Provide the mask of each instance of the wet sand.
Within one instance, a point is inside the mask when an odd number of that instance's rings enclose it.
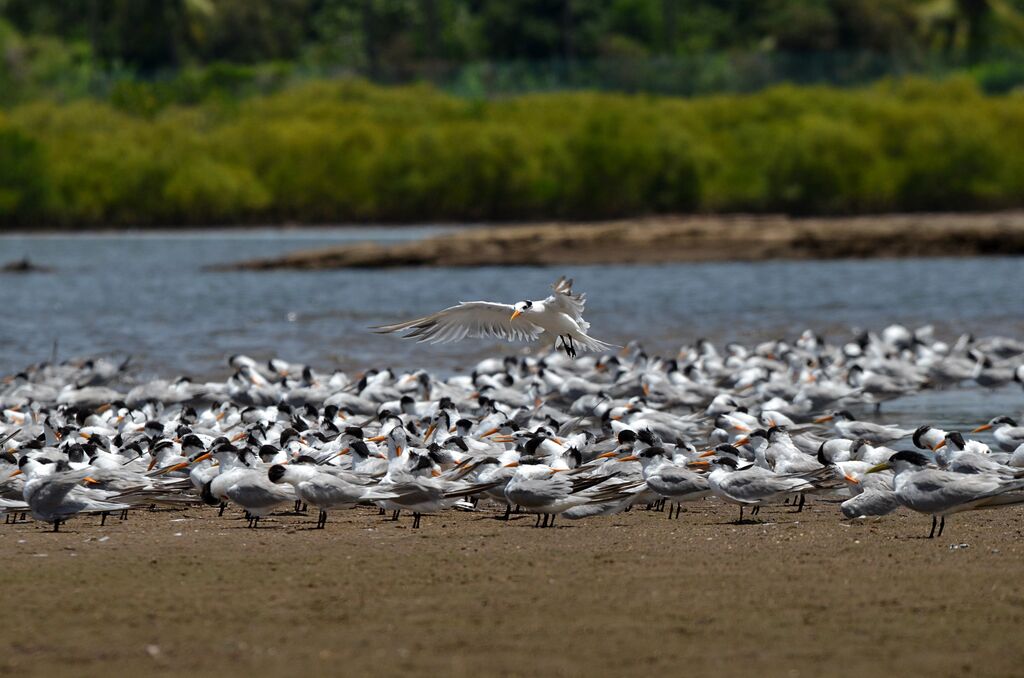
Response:
[[[953,516],[942,538],[926,540],[930,519],[904,511],[872,523],[843,522],[835,505],[815,503],[798,515],[783,507],[765,508],[759,524],[733,525],[736,509],[711,499],[691,506],[677,521],[647,510],[576,522],[560,520],[556,529],[533,529],[532,515],[501,523],[493,513],[452,513],[424,518],[422,530],[412,531],[405,517],[393,524],[369,508],[333,513],[325,531],[311,530],[315,516],[275,515],[251,531],[235,510],[220,518],[208,507],[179,511],[135,512],[127,522],[86,517],[73,520],[55,535],[36,522],[2,526],[6,625],[0,637],[0,675],[508,675],[741,675],[1021,675],[1024,653],[1018,630],[1024,615],[1024,549],[1021,508]]]
[[[779,259],[891,258],[898,257],[1012,255],[1024,254],[1024,211],[980,214],[906,214],[853,217],[792,218],[780,215],[759,216],[751,215],[656,217],[593,223],[549,223],[462,229],[417,241],[391,244],[361,243],[297,252],[280,257],[218,266],[215,270],[238,270],[361,268],[507,266],[698,262],[703,261],[757,261]]]

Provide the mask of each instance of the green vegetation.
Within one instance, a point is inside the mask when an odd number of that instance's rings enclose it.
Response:
[[[235,96],[255,90],[263,94],[294,80],[346,74],[390,84],[430,81],[450,91],[475,96],[570,88],[686,94],[749,91],[780,82],[862,84],[886,75],[947,73],[954,69],[970,69],[988,92],[1005,91],[1024,82],[1024,0],[0,0],[0,105],[40,97],[121,96],[120,86],[140,79],[153,84],[157,99],[187,103],[211,89]]]
[[[827,213],[1024,207],[1024,0],[313,0],[0,0],[0,225],[73,227],[164,224],[597,218],[694,211]]]
[[[83,226],[301,221],[308,222],[601,218],[663,212],[730,211],[830,213],[1020,207],[1024,201],[1024,97],[986,95],[967,77],[937,83],[918,79],[882,82],[863,89],[780,86],[756,94],[685,98],[589,93],[538,94],[488,101],[453,97],[428,86],[382,88],[355,79],[305,83],[267,96],[207,101],[197,105],[140,105],[146,96],[129,96],[109,102],[86,99],[61,104],[41,100],[13,107],[0,117],[0,221],[9,225]]]

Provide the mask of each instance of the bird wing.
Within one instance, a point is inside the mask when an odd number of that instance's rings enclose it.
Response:
[[[554,308],[572,318],[585,330],[589,328],[589,324],[584,321],[582,315],[585,309],[586,297],[585,293],[573,293],[572,289],[573,281],[562,276],[552,286],[552,295],[545,300],[545,306]]]
[[[512,321],[511,316],[514,310],[512,305],[481,301],[472,301],[459,304],[425,317],[397,324],[380,326],[373,328],[377,333],[387,333],[407,331],[404,338],[413,338],[420,342],[443,343],[459,341],[467,337],[496,337],[511,341],[534,340],[543,330],[524,318]]]

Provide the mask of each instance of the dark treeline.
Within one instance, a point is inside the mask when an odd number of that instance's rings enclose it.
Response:
[[[252,64],[271,61],[299,61],[350,68],[371,76],[378,72],[429,71],[432,65],[489,61],[621,58],[688,55],[719,51],[772,52],[870,52],[910,61],[936,55],[971,63],[1020,47],[1024,36],[1024,0],[77,0],[0,0],[0,45],[12,30],[30,43],[22,47],[29,52],[53,46],[31,41],[41,37],[75,46],[106,65],[145,74],[216,62]],[[7,50],[7,68],[17,68],[18,55]]]

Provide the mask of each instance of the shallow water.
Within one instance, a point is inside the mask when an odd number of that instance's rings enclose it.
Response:
[[[620,345],[639,337],[652,352],[669,352],[702,336],[717,342],[793,337],[808,326],[830,338],[844,337],[852,327],[879,329],[890,323],[934,324],[939,336],[951,339],[963,331],[1024,337],[1024,261],[1013,258],[990,258],[682,264],[649,266],[576,266],[556,268],[504,268],[294,272],[207,272],[203,266],[358,240],[383,241],[424,237],[438,229],[417,228],[213,230],[197,232],[16,236],[0,236],[0,263],[28,256],[33,262],[54,268],[52,274],[0,275],[5,317],[0,324],[0,375],[48,358],[56,340],[60,357],[95,355],[131,357],[138,378],[187,374],[197,377],[225,376],[227,356],[236,352],[308,363],[319,369],[360,369],[371,366],[422,367],[450,372],[473,364],[479,357],[510,349],[492,341],[470,340],[454,346],[428,346],[370,333],[367,326],[414,317],[466,299],[515,300],[546,295],[549,283],[561,273],[575,277],[578,289],[589,293],[588,314],[594,336]],[[922,394],[887,405],[888,419],[962,426],[999,413],[1018,412],[1024,403],[1019,387],[994,392],[952,391]]]
[[[594,336],[619,344],[638,337],[653,351],[669,352],[700,337],[748,342],[781,336],[793,337],[808,326],[830,337],[842,336],[852,327],[879,329],[892,322],[935,325],[940,336],[953,337],[959,333],[1024,335],[1024,262],[1014,258],[991,258],[683,264],[648,266],[575,266],[555,268],[502,268],[295,272],[206,272],[202,266],[351,241],[419,238],[436,231],[428,228],[271,229],[0,237],[0,263],[28,256],[33,262],[55,268],[52,274],[0,275],[5,314],[0,327],[0,374],[49,357],[55,339],[61,355],[131,356],[142,373],[223,375],[225,356],[242,351],[260,359],[274,355],[326,369],[384,365],[452,370],[503,347],[491,341],[468,341],[456,346],[427,346],[371,334],[366,327],[426,313],[465,299],[514,300],[545,295],[550,282],[561,273],[569,274],[589,296],[588,315]]]

